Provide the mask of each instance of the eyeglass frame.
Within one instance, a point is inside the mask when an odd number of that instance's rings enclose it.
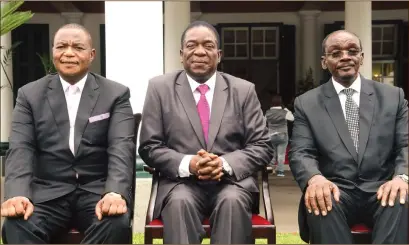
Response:
[[[358,53],[350,55],[352,54],[348,53],[351,52],[351,49],[347,50],[340,50],[335,52],[325,53],[323,54],[327,57],[329,56],[333,59],[340,59],[342,57],[345,52],[347,52],[347,55],[350,57],[356,57],[360,54],[362,53],[362,49],[357,49],[353,51],[358,51],[356,52]],[[342,54],[342,55],[338,57],[334,57],[333,53],[338,53],[336,52],[341,52]]]

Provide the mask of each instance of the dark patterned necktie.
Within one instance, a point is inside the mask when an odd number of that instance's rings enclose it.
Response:
[[[355,102],[352,97],[353,93],[355,92],[354,89],[348,88],[342,90],[346,94],[347,98],[345,104],[346,120],[350,134],[357,152],[358,152],[359,142],[359,108]]]

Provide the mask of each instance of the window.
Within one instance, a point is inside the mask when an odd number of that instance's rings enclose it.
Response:
[[[251,44],[252,50],[251,57],[254,59],[277,59],[278,47],[278,27],[254,27],[251,29],[252,39]]]
[[[394,56],[396,51],[396,30],[395,25],[373,25],[372,28],[372,55],[375,57],[387,57]]]
[[[372,80],[387,84],[394,86],[395,84],[394,70],[395,66],[394,61],[374,61],[372,65],[372,71],[373,75]]]
[[[242,59],[248,59],[249,53],[248,41],[249,41],[248,35],[249,35],[248,27],[228,27],[222,29],[222,48],[224,55],[224,59],[229,59],[233,60]]]

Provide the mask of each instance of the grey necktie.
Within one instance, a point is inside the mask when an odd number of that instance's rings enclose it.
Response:
[[[345,104],[346,120],[350,134],[357,152],[358,152],[359,140],[358,142],[359,136],[359,108],[355,102],[352,97],[353,93],[355,92],[354,89],[348,88],[342,90],[346,94],[347,98]]]

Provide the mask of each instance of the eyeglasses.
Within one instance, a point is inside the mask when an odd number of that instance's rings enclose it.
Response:
[[[361,50],[357,49],[350,49],[348,50],[337,50],[330,53],[323,53],[327,56],[329,56],[333,58],[334,59],[338,59],[342,57],[345,52],[347,52],[347,55],[351,57],[353,57],[358,56],[361,52]]]

